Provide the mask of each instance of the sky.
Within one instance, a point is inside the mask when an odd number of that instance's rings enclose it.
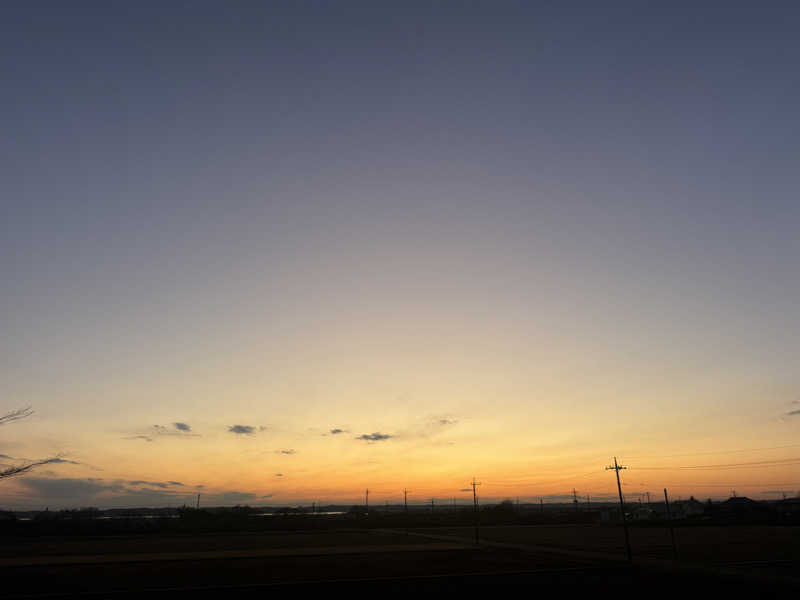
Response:
[[[201,492],[210,504],[359,503],[367,486],[375,502],[438,498],[463,498],[474,475],[484,498],[556,499],[568,493],[613,498],[615,480],[603,467],[620,457],[626,495],[669,488],[674,496],[774,498],[800,489],[800,203],[797,198],[800,127],[800,9],[791,2],[87,2],[22,2],[6,9],[0,25],[0,282],[0,413],[31,405],[33,416],[0,427],[0,462],[60,458],[22,477],[0,481],[0,508],[179,505]]]

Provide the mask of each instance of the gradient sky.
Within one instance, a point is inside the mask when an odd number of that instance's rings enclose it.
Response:
[[[800,146],[800,9],[792,2],[486,2],[77,2],[35,2],[6,7],[0,26],[1,129],[0,226],[0,390],[3,412],[31,405],[35,416],[0,428],[0,449],[7,462],[61,455],[64,460],[0,485],[0,504],[9,507],[176,505],[200,490],[214,503],[355,502],[368,485],[376,502],[396,501],[407,486],[417,500],[458,497],[474,474],[485,498],[558,496],[574,488],[598,497],[614,492],[613,475],[602,470],[616,454],[631,467],[624,480],[628,494],[670,487],[675,495],[771,497],[800,489],[800,201],[798,197]]]

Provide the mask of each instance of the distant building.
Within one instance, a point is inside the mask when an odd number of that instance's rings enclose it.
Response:
[[[786,522],[791,522],[795,523],[800,522],[800,497],[796,497],[792,498],[786,498],[775,503],[775,509],[780,520]]]
[[[713,514],[716,519],[724,521],[747,521],[751,522],[756,521],[760,522],[769,520],[771,511],[768,506],[763,503],[744,497],[732,497],[714,507]]]
[[[670,512],[673,518],[678,519],[690,518],[704,516],[706,509],[705,505],[692,496],[687,500],[683,500],[675,501],[670,503]]]
[[[658,513],[651,508],[645,507],[641,507],[633,510],[631,516],[633,520],[637,521],[641,521],[652,520],[658,518]]]

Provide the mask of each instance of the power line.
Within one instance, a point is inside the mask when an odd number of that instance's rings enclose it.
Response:
[[[734,486],[745,488],[770,487],[773,486],[795,486],[797,483],[771,483],[749,484],[736,483],[714,484],[693,483],[689,484],[672,484],[671,487],[678,488],[694,488],[698,487],[703,488],[718,487],[727,488],[729,489]]]
[[[557,479],[541,480],[537,479],[529,480],[521,480],[510,483],[497,483],[493,481],[491,483],[491,487],[511,487],[529,485],[548,485],[568,481],[573,479],[586,477],[603,474],[603,469],[598,469],[586,473],[562,477]]]
[[[721,470],[736,469],[752,467],[785,466],[800,464],[800,457],[765,461],[757,461],[738,463],[729,463],[705,465],[676,466],[670,467],[636,467],[635,470],[712,470],[717,469]]]
[[[714,455],[725,454],[742,453],[783,449],[800,447],[800,444],[790,444],[788,445],[769,447],[734,450],[713,451],[705,452],[689,453],[669,455],[629,455],[628,458],[673,458],[693,456]]]

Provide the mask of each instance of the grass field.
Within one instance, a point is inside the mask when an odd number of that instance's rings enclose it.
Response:
[[[604,526],[483,527],[482,540],[517,546],[472,545],[472,528],[427,528],[407,533],[403,530],[353,530],[301,532],[140,535],[136,536],[4,538],[0,544],[0,566],[8,598],[120,596],[137,594],[203,597],[246,594],[282,586],[327,589],[331,585],[381,589],[398,587],[443,590],[458,586],[522,584],[556,588],[569,586],[583,590],[644,585],[679,591],[684,586],[751,594],[780,589],[763,587],[762,580],[738,583],[701,573],[650,571],[643,566],[630,568],[617,558],[625,551],[621,528]],[[792,571],[800,549],[800,530],[785,528],[731,528],[699,527],[676,530],[681,555],[690,562],[720,564],[741,561],[788,560]],[[671,552],[666,528],[634,528],[631,535],[635,554],[642,557],[663,558]],[[571,555],[570,551],[593,551],[597,556]]]
[[[693,526],[674,529],[679,560],[703,564],[721,564],[758,561],[800,561],[800,527],[713,527]],[[624,536],[622,527],[587,525],[560,525],[556,526],[506,526],[481,528],[480,537],[486,541],[520,544],[621,555],[625,553]],[[654,558],[672,558],[672,551],[669,529],[659,527],[630,527],[630,539],[634,556]],[[435,530],[438,534],[455,536],[467,540],[473,538],[474,532],[473,528],[444,528]]]
[[[434,541],[416,537],[411,543],[403,537],[366,531],[343,530],[331,532],[292,532],[219,534],[152,535],[92,537],[58,537],[6,538],[0,542],[0,559],[25,557],[127,554],[161,554],[191,552],[239,551],[274,549],[290,549],[324,547],[340,547],[413,544],[430,544]]]

